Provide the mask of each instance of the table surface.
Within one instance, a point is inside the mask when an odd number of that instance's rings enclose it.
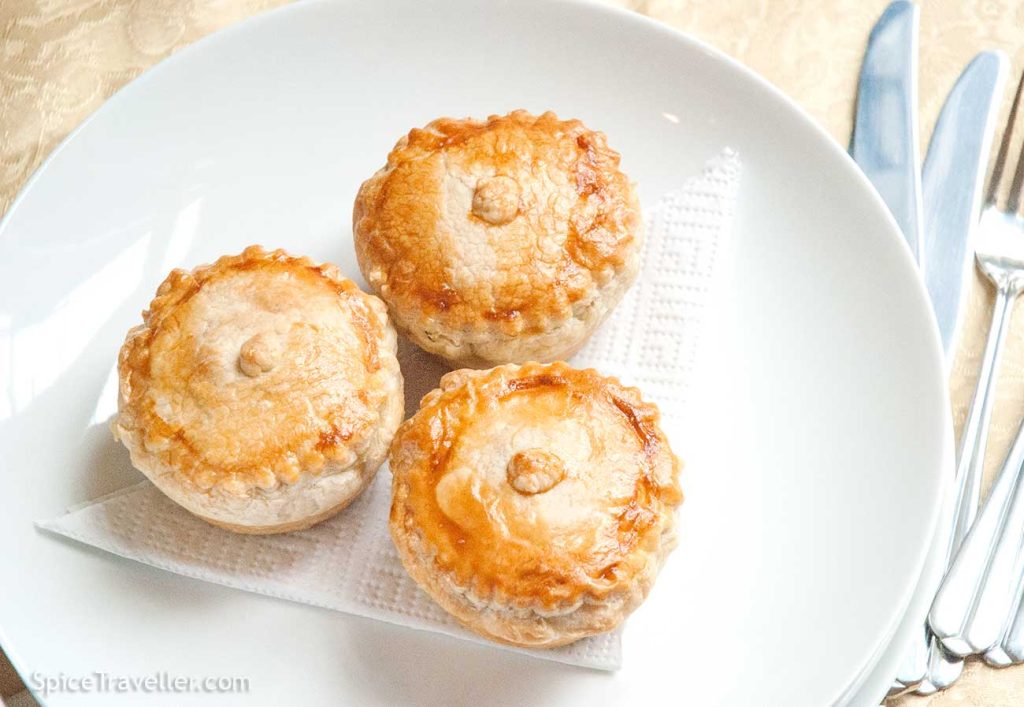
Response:
[[[5,0],[0,6],[0,215],[7,209],[23,184],[58,142],[115,90],[158,61],[204,35],[263,10],[285,4],[285,0],[153,0],[144,3],[131,0]],[[694,35],[740,60],[790,95],[841,144],[848,144],[857,78],[866,37],[888,0],[723,0],[714,4],[699,0],[605,0],[652,17]],[[921,3],[920,92],[922,155],[943,100],[963,66],[981,49],[1000,48],[1011,58],[1013,80],[1024,67],[1024,0],[932,0]],[[949,691],[929,697],[900,697],[887,704],[902,707],[978,706],[1017,707],[1024,703],[1024,667],[997,670],[971,660],[961,680]],[[1024,412],[1024,327],[1015,322],[1009,335],[997,392],[986,469],[986,486],[1005,454]],[[993,298],[991,290],[976,273],[961,345],[949,381],[957,430],[963,423],[979,366]],[[23,687],[0,651],[0,696],[9,696]],[[1011,96],[1007,90],[1000,126],[1005,119]]]

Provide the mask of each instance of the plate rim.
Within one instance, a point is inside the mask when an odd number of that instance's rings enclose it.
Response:
[[[846,178],[852,180],[887,223],[888,238],[898,241],[902,268],[910,274],[918,308],[923,310],[930,335],[929,346],[933,367],[938,373],[938,385],[946,412],[950,409],[949,392],[944,375],[946,368],[938,328],[931,310],[926,289],[909,249],[893,216],[874,187],[842,146],[804,109],[775,85],[746,65],[700,38],[646,15],[599,0],[516,0],[517,6],[529,12],[557,5],[611,16],[620,22],[630,22],[709,56],[748,83],[744,90],[757,89],[785,110],[818,145],[842,164]],[[156,62],[117,89],[64,136],[21,186],[0,222],[0,245],[15,238],[8,233],[13,218],[25,199],[52,164],[86,127],[112,110],[135,89],[152,81],[177,63],[205,50],[208,45],[229,40],[263,23],[270,23],[285,15],[307,12],[318,6],[356,5],[358,0],[302,0],[258,12],[205,35]],[[844,698],[849,688],[869,670],[894,635],[913,597],[930,550],[932,533],[941,513],[946,474],[942,468],[936,471],[933,498],[929,500],[929,520],[900,599],[890,611],[885,630],[868,656],[851,668],[846,682],[835,689],[830,705]],[[0,642],[6,655],[34,698],[39,698],[22,676],[29,674],[27,663],[13,647],[0,613]],[[954,447],[951,416],[947,413],[944,417],[941,457],[951,472]],[[382,0],[384,4],[400,5],[410,0]],[[425,2],[441,4],[441,0],[419,0]]]

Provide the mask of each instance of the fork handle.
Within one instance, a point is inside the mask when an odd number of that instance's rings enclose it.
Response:
[[[995,667],[1004,667],[1008,665],[1015,665],[1024,662],[1024,600],[1024,575],[1021,575],[1021,581],[1016,590],[1015,605],[1013,610],[1008,618],[1006,627],[1000,643],[985,653],[985,662]]]
[[[994,383],[1008,329],[1015,294],[1008,284],[1002,282],[997,288],[990,326],[978,380],[962,436],[956,470],[956,490],[953,527],[946,558],[947,566],[962,543],[973,523],[978,509],[985,453],[994,399]]]
[[[1002,527],[991,552],[991,559],[977,598],[977,606],[966,627],[965,633],[968,642],[976,652],[984,652],[1001,641],[1008,621],[1013,617],[1016,594],[1024,568],[1021,564],[1021,541],[1024,534],[1024,481],[1021,474],[1024,463],[1024,451],[1013,462],[1017,465],[1014,492],[1005,508]],[[1024,424],[1020,435],[1024,438]]]
[[[1013,605],[1014,591],[1018,584],[1021,535],[1024,531],[1024,491],[1020,483],[1020,474],[1024,459],[1024,424],[1022,424],[1010,452],[985,504],[967,537],[955,557],[935,599],[929,615],[930,624],[947,649],[960,656],[986,651],[999,641]]]

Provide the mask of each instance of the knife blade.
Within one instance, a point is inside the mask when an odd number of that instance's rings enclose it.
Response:
[[[992,142],[995,122],[1007,70],[1007,60],[1002,53],[987,51],[977,55],[962,73],[947,98],[930,141],[922,175],[924,241],[922,267],[926,286],[930,296],[944,348],[947,364],[951,363],[959,328],[962,293],[973,264],[972,234],[978,221],[984,179]]]
[[[918,7],[911,2],[898,0],[888,6],[872,30],[860,73],[851,155],[865,173],[885,202],[900,227],[916,261],[921,263],[923,241],[922,234],[921,186],[917,114]]]

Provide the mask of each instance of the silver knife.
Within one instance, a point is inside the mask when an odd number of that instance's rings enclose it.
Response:
[[[859,79],[856,115],[851,150],[851,155],[868,177],[891,211],[918,263],[922,262],[922,221],[917,114],[918,7],[907,0],[898,0],[887,7],[871,32]]]
[[[984,178],[986,173],[996,117],[1007,69],[1006,56],[996,52],[982,52],[973,59],[960,76],[946,100],[930,142],[922,176],[924,239],[922,266],[925,282],[932,302],[948,364],[952,362],[959,326],[963,283],[967,280],[973,266],[973,243],[971,235],[978,220]]]

